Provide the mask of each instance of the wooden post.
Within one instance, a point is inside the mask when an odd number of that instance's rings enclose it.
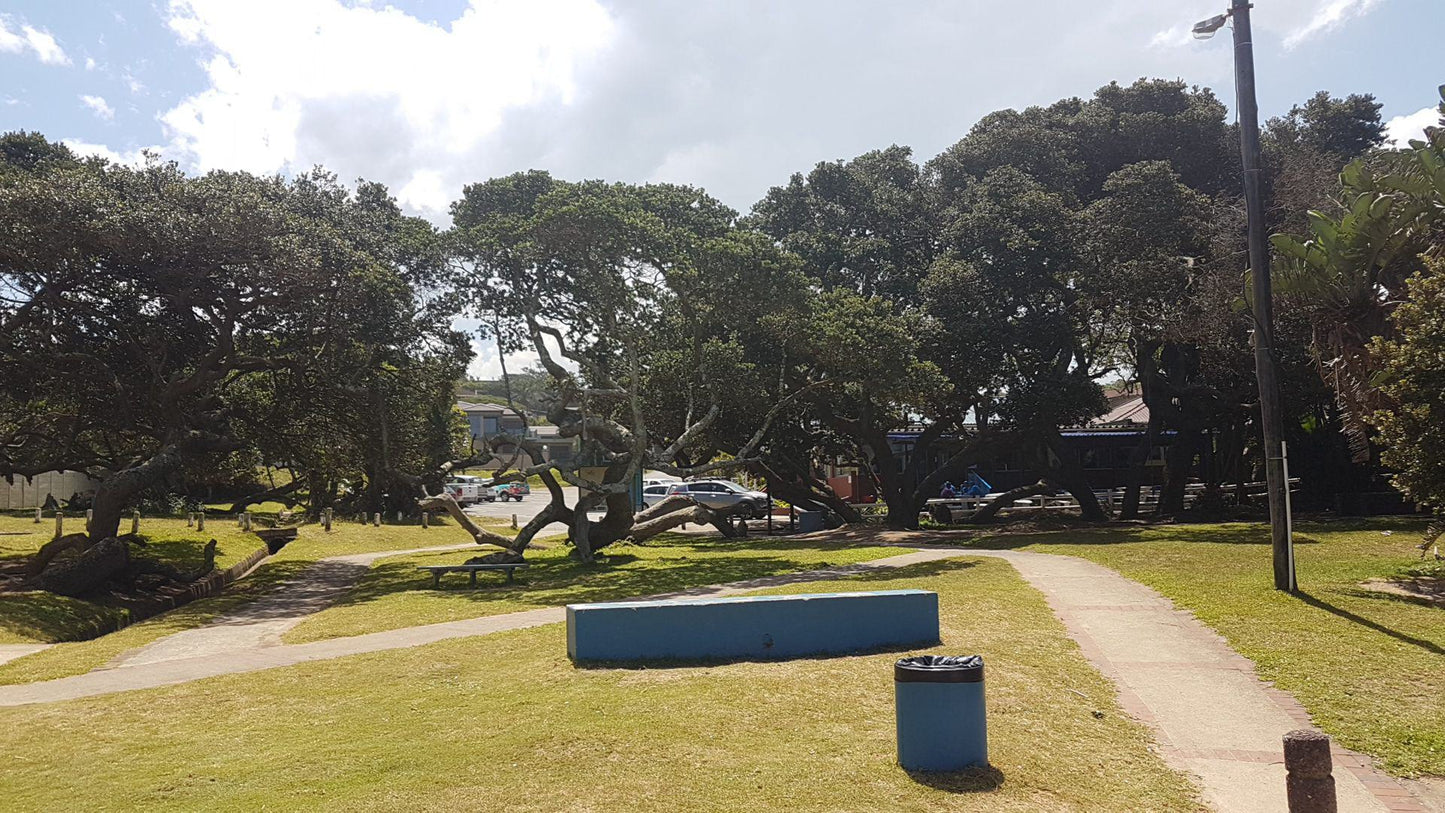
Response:
[[[54,538],[60,538],[63,534],[63,521],[64,515],[62,511],[57,510],[55,516],[55,529]]]
[[[329,508],[322,510],[321,520],[325,531],[330,532],[332,524],[332,510]]]
[[[373,527],[381,527],[381,512],[375,512],[373,516]]]
[[[429,526],[429,512],[423,511],[421,514],[421,527],[426,530]]]
[[[187,512],[187,528],[193,528],[195,524],[195,512]]]
[[[196,530],[203,531],[205,527],[205,515],[204,511],[196,513]]]
[[[1332,762],[1329,737],[1321,732],[1305,729],[1287,732],[1283,739],[1284,760],[1287,772],[1286,783],[1288,810],[1292,813],[1337,813],[1338,808],[1334,781],[1332,775]]]
[[[511,516],[511,527],[514,531],[518,529],[518,521],[517,514],[514,512]]]
[[[89,532],[91,524],[93,517],[93,509],[86,509],[86,528],[87,532]]]
[[[34,520],[34,524],[40,524],[42,521],[42,508],[38,507],[35,509]]]
[[[396,520],[397,524],[401,524],[403,520],[403,511],[396,511]]]
[[[131,532],[132,536],[138,534],[141,515],[140,510],[134,510],[132,514]]]

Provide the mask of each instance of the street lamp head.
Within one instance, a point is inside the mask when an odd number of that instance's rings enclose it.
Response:
[[[1228,14],[1221,14],[1199,22],[1194,25],[1192,31],[1193,36],[1197,39],[1206,39],[1210,38],[1221,28],[1225,25],[1228,19]]]

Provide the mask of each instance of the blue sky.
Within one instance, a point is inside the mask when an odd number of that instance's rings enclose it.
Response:
[[[893,4],[864,0],[507,0],[0,0],[0,130],[33,129],[83,150],[133,162],[148,147],[192,170],[222,168],[285,173],[323,164],[348,181],[362,177],[386,183],[407,209],[445,224],[447,206],[465,183],[535,167],[566,177],[691,183],[743,211],[793,171],[896,143],[910,145],[924,161],[961,137],[989,111],[1087,95],[1104,83],[1157,75],[1211,87],[1233,103],[1229,31],[1205,43],[1187,37],[1189,24],[1223,10],[1228,0],[916,0]],[[1275,116],[1317,91],[1374,93],[1402,135],[1430,123],[1445,69],[1438,42],[1445,0],[1256,0],[1255,20],[1261,112]]]

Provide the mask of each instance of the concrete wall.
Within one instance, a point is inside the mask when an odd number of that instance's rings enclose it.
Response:
[[[36,508],[44,504],[48,496],[53,494],[58,503],[67,500],[74,494],[94,491],[98,483],[83,472],[66,471],[41,473],[31,480],[17,476],[13,485],[0,480],[0,510]]]
[[[576,662],[633,660],[700,659],[775,659],[938,644],[939,639],[938,594],[919,590],[889,591],[583,604],[567,606],[568,655]]]

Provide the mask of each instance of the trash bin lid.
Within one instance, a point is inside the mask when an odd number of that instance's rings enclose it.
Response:
[[[895,665],[895,682],[960,683],[983,682],[983,661],[980,655],[960,656],[923,655],[909,657],[898,660]]]

